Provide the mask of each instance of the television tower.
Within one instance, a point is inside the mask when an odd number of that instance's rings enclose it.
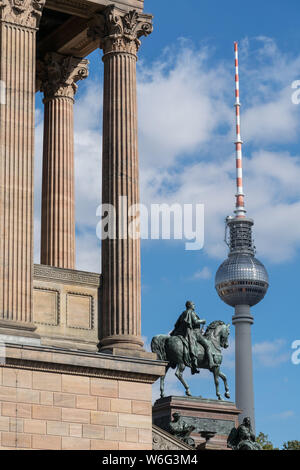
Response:
[[[237,407],[242,410],[240,421],[245,417],[250,417],[253,430],[255,429],[254,397],[253,384],[251,328],[254,320],[249,309],[262,300],[266,294],[269,284],[267,272],[263,264],[255,258],[255,248],[253,244],[252,233],[253,220],[247,217],[244,202],[244,198],[242,174],[242,143],[240,132],[240,111],[239,88],[238,57],[238,45],[236,41],[234,45],[235,57],[235,99],[236,121],[236,183],[237,189],[236,196],[235,216],[227,216],[226,221],[226,228],[225,241],[229,248],[228,258],[220,265],[215,278],[215,286],[219,296],[227,304],[235,308],[235,312],[232,318],[235,329],[235,367],[236,401]]]

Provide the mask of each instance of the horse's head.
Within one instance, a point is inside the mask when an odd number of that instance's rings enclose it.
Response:
[[[212,341],[217,341],[220,346],[225,349],[229,347],[228,339],[230,332],[230,324],[226,324],[222,321],[220,320],[216,320],[218,321],[214,321],[208,325],[204,336],[208,339]]]

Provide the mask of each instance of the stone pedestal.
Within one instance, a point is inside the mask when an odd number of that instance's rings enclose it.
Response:
[[[196,447],[200,445],[200,449],[210,449],[227,450],[227,438],[232,428],[238,426],[238,416],[240,413],[234,402],[223,401],[211,399],[206,399],[199,397],[185,397],[169,396],[156,401],[153,407],[153,423],[161,428],[166,430],[168,425],[172,419],[172,414],[178,411],[188,424],[193,424],[197,429],[190,435],[195,441]],[[211,431],[217,433],[206,443],[205,439],[199,434],[203,431]]]

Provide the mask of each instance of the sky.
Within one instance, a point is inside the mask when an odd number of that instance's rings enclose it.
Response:
[[[224,239],[224,218],[233,213],[235,200],[234,107],[234,65],[233,42],[239,41],[241,115],[241,133],[243,141],[244,186],[247,215],[255,220],[254,235],[258,259],[264,263],[270,278],[270,287],[264,300],[251,310],[255,320],[252,331],[256,417],[256,431],[266,433],[275,446],[281,447],[283,442],[300,438],[299,366],[292,363],[292,343],[300,338],[299,278],[300,272],[300,105],[293,103],[293,82],[300,79],[300,56],[299,1],[273,0],[241,2],[233,0],[190,0],[186,3],[177,1],[145,0],[145,12],[154,14],[154,32],[147,38],[143,38],[137,67],[141,201],[148,206],[154,203],[204,204],[204,247],[197,251],[186,251],[184,240],[142,240],[142,333],[148,349],[153,336],[171,330],[187,299],[195,301],[197,314],[209,322],[219,319],[230,323],[233,310],[219,299],[214,287],[214,277],[218,267],[228,254]],[[96,210],[101,201],[102,80],[103,68],[100,51],[95,51],[87,58],[91,61],[89,78],[79,84],[75,109],[76,269],[100,272],[100,243],[96,236],[97,217]],[[35,204],[35,261],[39,263],[43,112],[40,94],[37,99],[36,125]],[[192,394],[215,399],[215,391],[212,375],[204,370],[196,378],[186,371],[185,376],[191,387]],[[234,401],[234,329],[232,325],[229,349],[224,353],[223,370],[228,377],[231,397]],[[170,371],[166,380],[166,394],[183,394],[185,390]],[[158,382],[153,387],[154,398],[158,398]]]

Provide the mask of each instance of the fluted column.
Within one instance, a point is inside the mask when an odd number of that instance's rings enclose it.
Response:
[[[32,322],[32,280],[33,258],[33,178],[34,146],[35,68],[36,31],[38,26],[45,0],[0,0],[0,76],[2,92],[0,107],[0,331],[30,334],[35,328]]]
[[[43,61],[38,62],[38,75],[40,90],[44,92],[44,130],[43,153],[42,202],[41,227],[41,264],[49,265],[57,267],[75,269],[75,222],[74,199],[74,136],[73,115],[74,97],[77,90],[76,82],[87,77],[88,73],[87,67],[88,61],[55,53],[48,53]]]
[[[116,216],[115,239],[105,238],[102,242],[102,306],[100,322],[100,343],[102,350],[115,348],[140,349],[143,345],[141,337],[141,283],[140,260],[140,240],[130,237],[128,208],[139,203],[139,174],[137,128],[136,73],[137,52],[140,45],[139,37],[150,34],[152,30],[151,16],[139,14],[135,11],[125,13],[113,6],[106,8],[103,15],[99,15],[92,21],[90,33],[96,39],[103,50],[104,75],[102,180],[102,204],[111,204],[115,208]]]

